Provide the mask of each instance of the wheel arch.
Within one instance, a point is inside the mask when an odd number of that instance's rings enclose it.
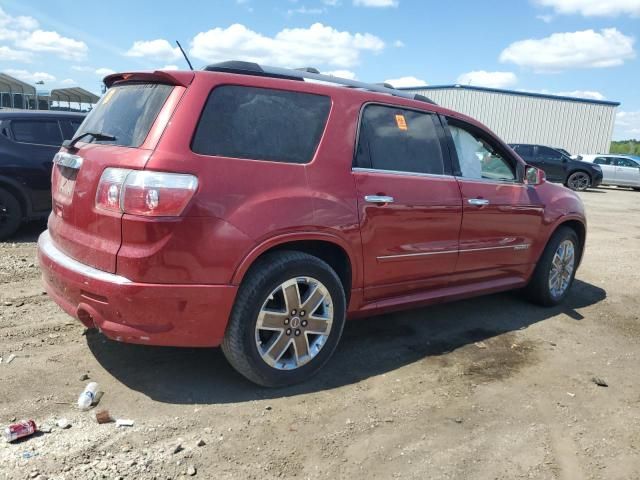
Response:
[[[562,227],[572,228],[578,237],[580,244],[579,252],[576,267],[580,265],[585,248],[586,236],[586,226],[583,220],[576,217],[569,218],[563,218],[555,225],[547,239],[545,246],[557,231]]]
[[[271,238],[261,243],[245,256],[236,270],[232,278],[232,284],[239,285],[251,267],[260,258],[269,253],[280,250],[290,250],[299,251],[313,255],[321,259],[331,266],[337,273],[343,285],[348,301],[352,287],[359,286],[359,265],[349,246],[344,240],[330,234],[320,233],[309,233],[305,234],[297,233]]]
[[[27,217],[32,214],[31,202],[28,194],[20,184],[14,180],[8,177],[0,175],[0,187],[6,190],[12,194],[18,201],[20,205],[22,211],[22,215],[23,219]]]

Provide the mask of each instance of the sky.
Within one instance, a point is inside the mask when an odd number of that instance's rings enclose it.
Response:
[[[42,81],[41,90],[77,85],[100,94],[102,77],[114,71],[188,68],[174,41],[179,39],[195,67],[231,59],[255,61],[266,65],[290,67],[314,66],[324,73],[373,82],[387,81],[395,86],[463,84],[618,101],[614,139],[640,138],[640,65],[637,52],[640,33],[640,0],[525,0],[493,1],[457,0],[253,0],[165,1],[142,2],[114,0],[107,2],[63,0],[0,0],[0,71],[32,83]]]

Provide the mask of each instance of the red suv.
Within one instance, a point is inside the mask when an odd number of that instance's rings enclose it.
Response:
[[[516,153],[476,120],[432,104],[428,99],[389,88],[328,77],[312,72],[263,67],[243,62],[226,62],[195,72],[164,71],[116,74],[105,77],[108,91],[56,157],[53,175],[53,209],[47,229],[39,238],[39,257],[48,293],[69,314],[117,341],[156,345],[221,347],[231,364],[248,379],[265,386],[280,386],[305,380],[323,366],[335,351],[346,319],[523,287],[536,302],[552,306],[565,299],[583,252],[586,226],[582,201],[569,189],[544,182],[544,173],[525,164]]]

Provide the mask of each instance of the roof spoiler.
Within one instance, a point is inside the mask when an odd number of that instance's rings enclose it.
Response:
[[[139,72],[131,72],[115,73],[104,77],[103,81],[108,89],[116,83],[127,82],[153,82],[186,87],[191,84],[195,75],[190,71],[173,71],[155,70],[157,71]]]
[[[308,67],[297,69],[290,69],[275,67],[263,66],[253,62],[237,61],[227,61],[206,66],[204,70],[208,71],[249,75],[268,77],[299,81],[304,81],[305,79],[340,85],[353,88],[386,94],[407,99],[420,101],[436,105],[434,101],[423,95],[409,93],[398,90],[387,84],[381,85],[362,82],[328,75],[320,74],[316,68]]]

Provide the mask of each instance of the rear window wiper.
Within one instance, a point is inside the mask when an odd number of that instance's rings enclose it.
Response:
[[[70,140],[65,140],[62,145],[64,148],[71,149],[75,148],[75,144],[82,139],[89,136],[96,140],[101,141],[115,141],[117,137],[105,133],[97,132],[84,132]]]

